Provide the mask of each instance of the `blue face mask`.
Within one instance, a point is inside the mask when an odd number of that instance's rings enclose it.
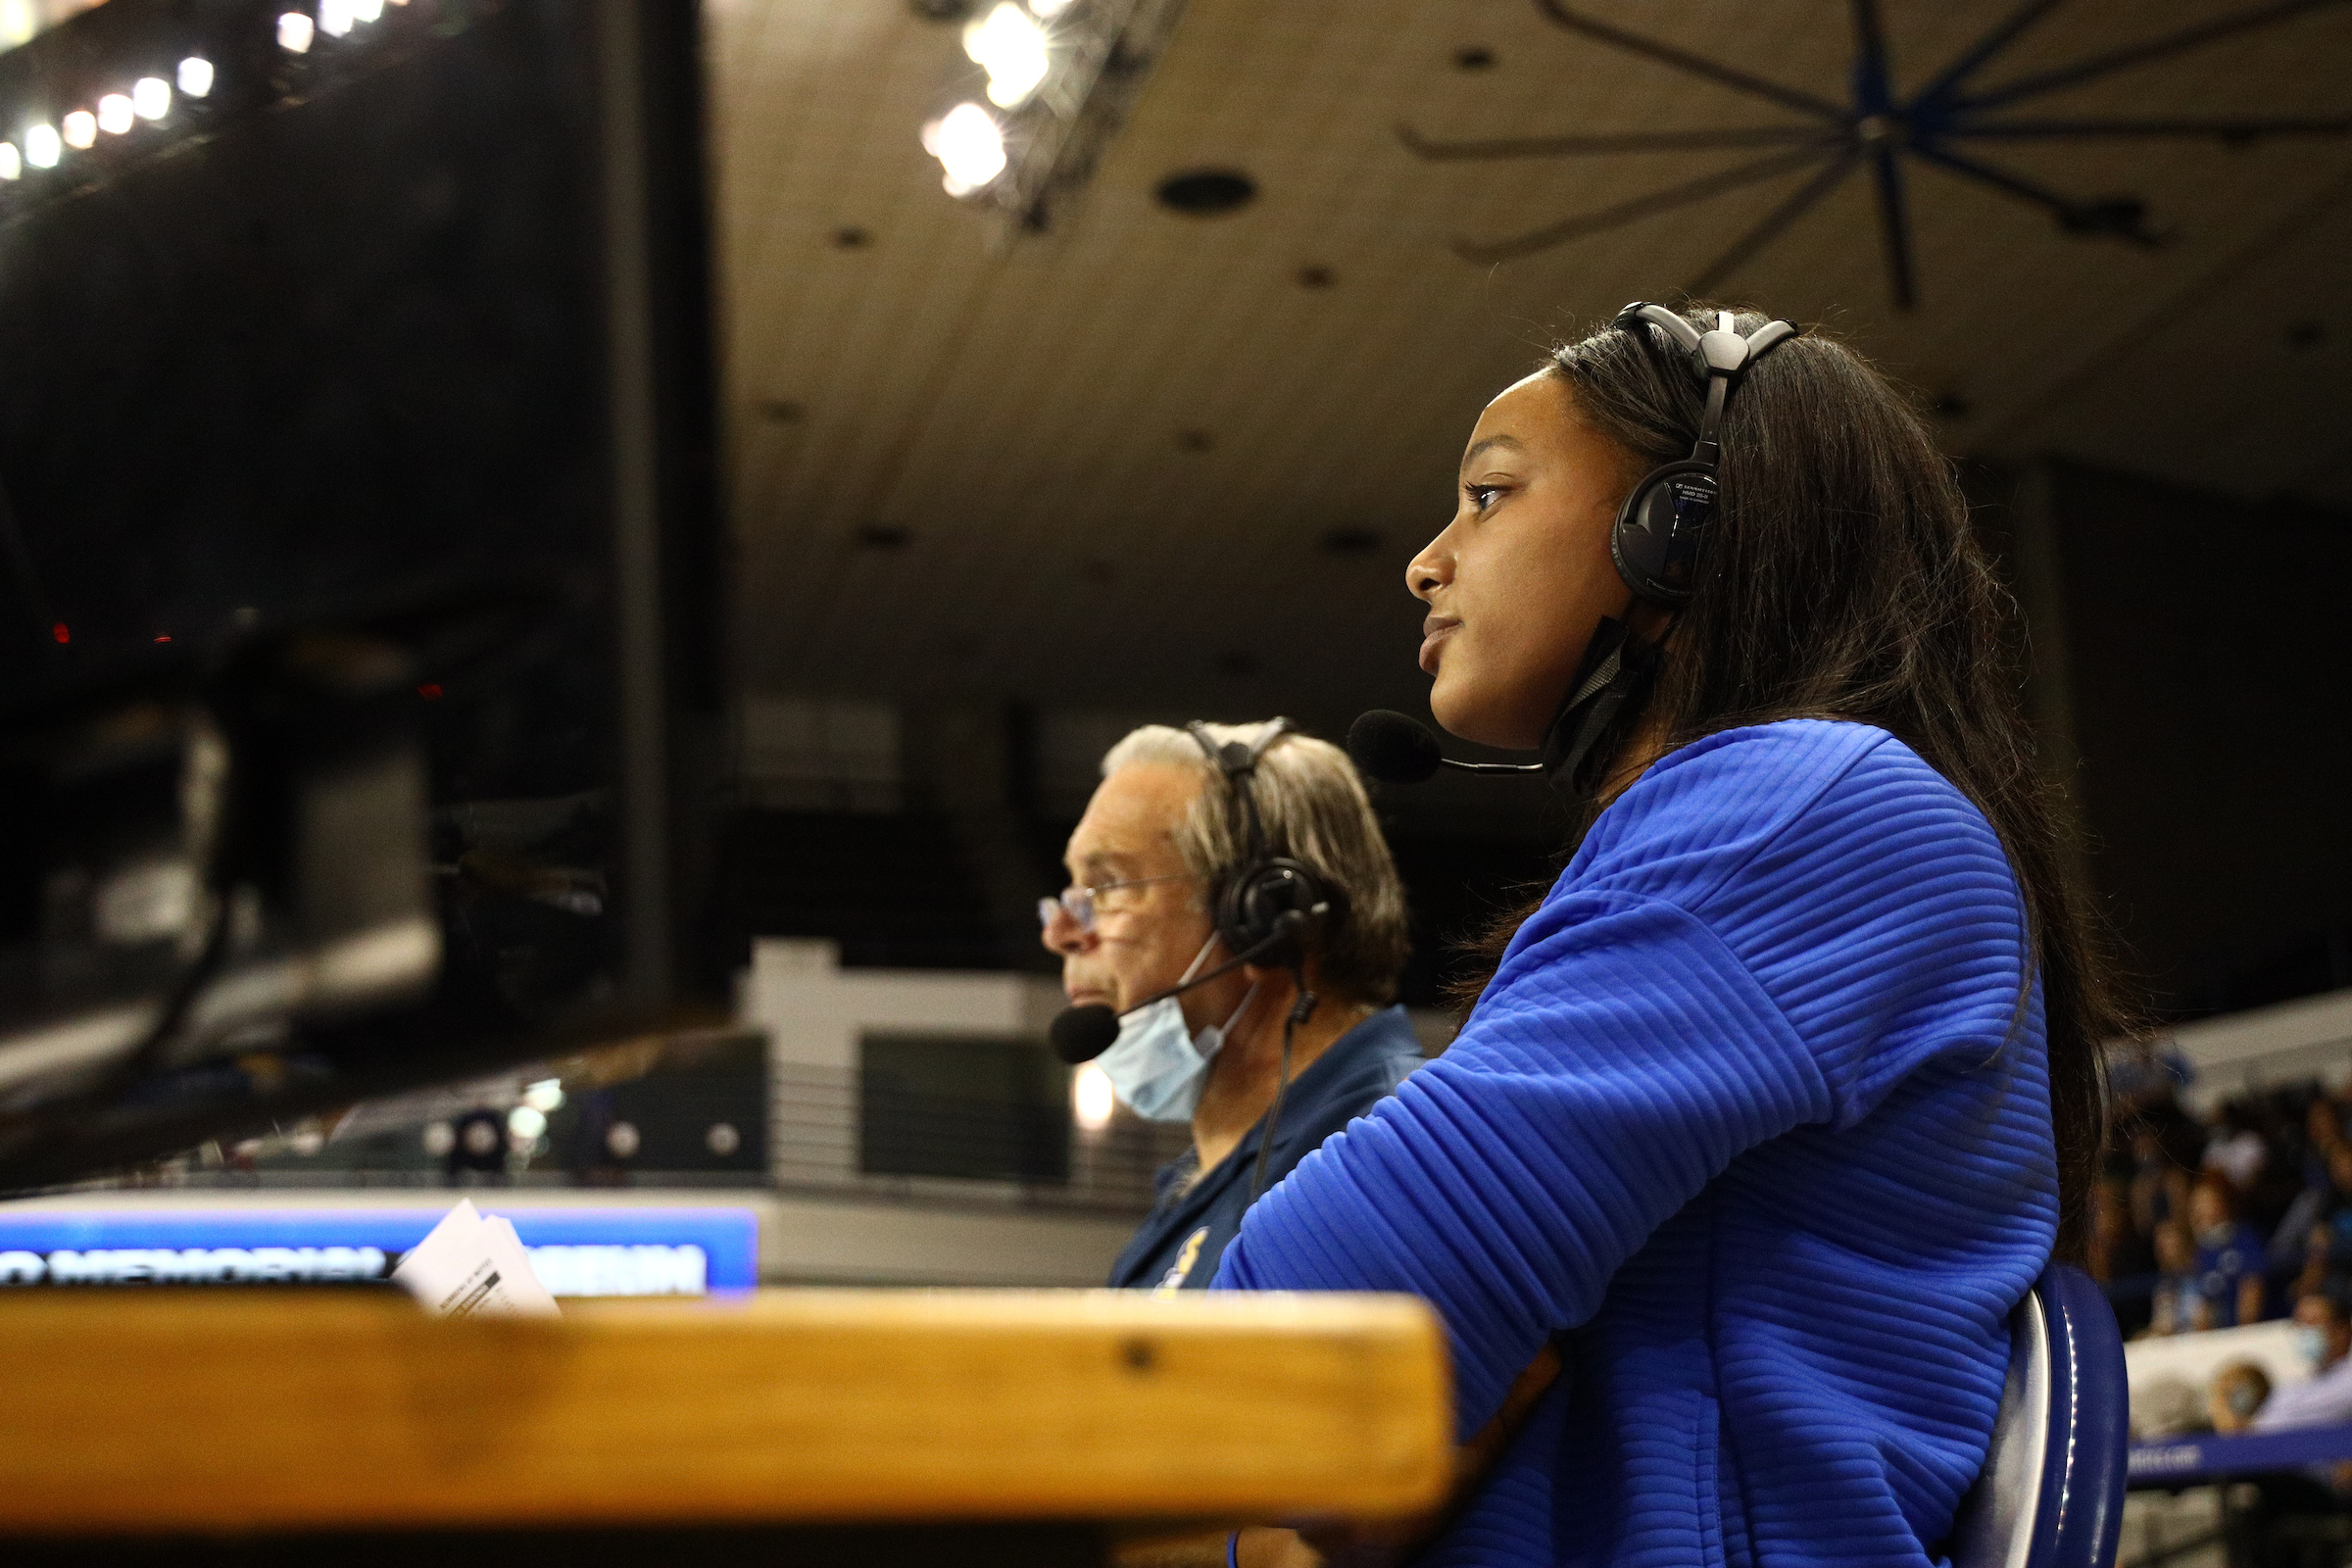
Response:
[[[1189,1123],[1199,1102],[1211,1064],[1229,1033],[1255,998],[1254,984],[1223,1024],[1192,1032],[1187,1029],[1179,999],[1170,997],[1123,1015],[1117,1040],[1096,1059],[1120,1100],[1150,1121]],[[1212,935],[1178,983],[1189,981],[1200,968],[1217,942]]]

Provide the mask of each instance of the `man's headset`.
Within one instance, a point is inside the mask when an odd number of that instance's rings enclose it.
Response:
[[[1188,732],[1227,782],[1248,824],[1248,848],[1242,860],[1225,874],[1211,896],[1213,926],[1231,957],[1186,983],[1139,1001],[1130,1010],[1138,1010],[1221,977],[1246,964],[1287,964],[1303,973],[1303,938],[1310,928],[1330,915],[1334,906],[1320,879],[1300,861],[1271,855],[1253,786],[1256,769],[1267,749],[1296,727],[1286,718],[1275,718],[1251,741],[1217,744],[1200,720],[1187,725]],[[1064,1009],[1051,1025],[1050,1040],[1059,1059],[1074,1065],[1093,1059],[1117,1041],[1120,1015],[1102,1004]],[[1294,1028],[1313,1008],[1314,997],[1301,986]]]
[[[1188,724],[1187,731],[1225,778],[1248,824],[1248,850],[1243,860],[1226,874],[1213,899],[1215,930],[1231,954],[1248,954],[1260,963],[1295,962],[1301,956],[1300,940],[1307,928],[1330,911],[1330,902],[1316,875],[1298,860],[1270,855],[1254,788],[1256,768],[1268,748],[1296,727],[1286,718],[1275,718],[1251,742],[1231,741],[1218,746],[1200,720]]]
[[[1786,320],[1773,319],[1742,338],[1731,312],[1718,312],[1718,324],[1703,333],[1667,306],[1637,301],[1622,309],[1612,325],[1654,347],[1650,326],[1664,331],[1690,359],[1705,387],[1705,404],[1690,456],[1654,468],[1635,485],[1621,506],[1609,535],[1614,567],[1637,599],[1672,612],[1688,606],[1697,585],[1696,564],[1720,500],[1721,425],[1731,394],[1756,361],[1800,331]],[[1462,762],[1443,756],[1436,736],[1415,719],[1391,710],[1376,710],[1360,714],[1348,735],[1348,751],[1365,774],[1392,783],[1420,783],[1444,765],[1485,774],[1540,774],[1561,766],[1555,760],[1527,764]],[[1558,733],[1572,709],[1587,721],[1564,771],[1572,775],[1607,715],[1582,712],[1594,698],[1608,705],[1612,714],[1622,701],[1637,700],[1640,682],[1621,678],[1614,654],[1581,671],[1554,728]],[[1603,629],[1616,625],[1617,647],[1627,646],[1622,624],[1604,620]]]

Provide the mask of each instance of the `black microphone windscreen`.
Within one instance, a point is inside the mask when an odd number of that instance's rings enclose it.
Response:
[[[1065,1063],[1075,1065],[1090,1061],[1103,1053],[1115,1042],[1120,1031],[1119,1017],[1108,1005],[1089,1004],[1066,1009],[1054,1018],[1049,1030],[1050,1042],[1056,1056]]]
[[[1392,710],[1371,710],[1360,715],[1351,725],[1347,738],[1347,751],[1361,772],[1384,782],[1405,784],[1423,782],[1436,773],[1443,762],[1440,743],[1427,727],[1407,715]]]

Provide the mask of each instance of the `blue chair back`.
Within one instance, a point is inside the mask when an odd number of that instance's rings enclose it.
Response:
[[[1952,1568],[2107,1568],[2115,1559],[2127,1475],[2128,1398],[2122,1341],[2110,1303],[2095,1283],[2072,1265],[2052,1263],[2014,1313],[2008,1377],[1985,1467],[1962,1504],[1953,1537]]]

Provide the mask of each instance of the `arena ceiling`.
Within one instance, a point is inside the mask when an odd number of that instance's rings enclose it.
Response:
[[[752,689],[911,700],[1017,696],[1049,706],[1332,715],[1422,695],[1401,564],[1446,515],[1458,448],[1482,402],[1530,365],[1543,342],[1638,297],[1668,297],[1804,179],[1801,172],[1500,265],[1465,262],[1452,243],[1514,234],[1749,161],[1753,149],[1497,163],[1432,163],[1411,156],[1397,126],[1447,139],[1682,129],[1771,122],[1777,111],[1550,25],[1527,0],[1193,0],[1125,129],[1052,232],[1000,245],[981,214],[947,197],[915,135],[960,57],[955,28],[919,19],[905,0],[710,0],[729,458],[743,672]],[[2045,215],[1978,185],[1925,171],[1912,185],[1921,302],[1907,315],[1890,309],[1868,180],[1850,180],[1719,290],[1845,334],[1935,397],[1953,452],[2012,461],[2055,453],[2244,496],[2352,500],[2352,140],[2283,139],[2243,146],[2131,140],[2001,147],[2003,161],[2071,192],[2145,196],[2162,246],[2066,236]],[[2063,116],[2345,115],[2352,7],[2336,5],[2083,85],[2035,106]],[[1853,49],[1849,7],[1831,0],[1589,0],[1588,13],[1827,97],[1843,97]],[[2012,46],[1997,80],[2239,9],[2246,0],[2072,0]],[[2014,9],[2015,0],[1887,7],[1895,78],[1914,84]],[[1259,194],[1238,213],[1190,218],[1153,199],[1163,177],[1202,167],[1245,171]]]

